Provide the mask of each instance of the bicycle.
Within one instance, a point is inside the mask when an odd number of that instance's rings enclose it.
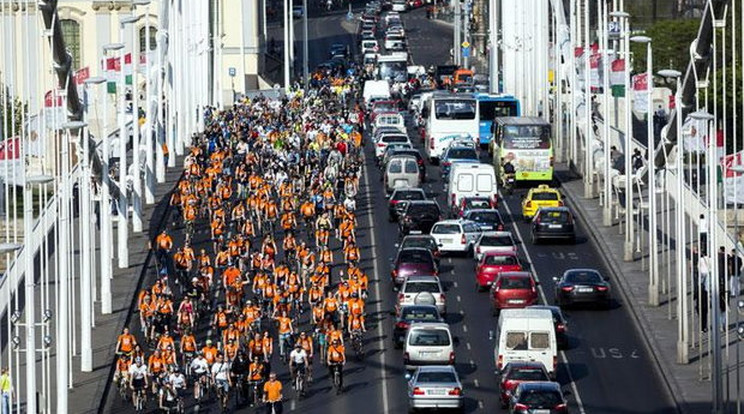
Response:
[[[254,407],[258,407],[261,401],[261,380],[257,381],[249,381],[249,386],[250,384],[249,390],[251,393],[249,400],[250,405]]]
[[[143,413],[147,402],[147,398],[146,393],[144,388],[140,387],[135,391],[133,399],[133,403],[136,413]]]
[[[215,385],[217,397],[220,405],[221,412],[227,412],[227,408],[229,396],[229,384],[225,381],[215,381]],[[222,384],[228,385],[226,387],[222,385]]]
[[[326,360],[326,335],[318,329],[316,329],[313,334],[313,338],[316,342],[320,353],[319,357],[321,362]]]
[[[364,356],[363,344],[362,335],[362,330],[355,330],[351,332],[352,346],[358,360],[362,360]]]
[[[342,379],[341,377],[342,373],[343,365],[339,363],[333,363],[329,365],[329,368],[333,373],[332,381],[333,379],[333,385],[336,390],[337,395],[342,392]]]
[[[207,375],[208,374],[204,373],[199,375],[197,379],[194,383],[195,391],[195,398],[198,403],[202,401],[205,396],[205,392],[208,386],[207,381]]]
[[[245,384],[245,375],[237,375],[235,379],[234,390],[235,388],[235,397],[236,407],[242,406],[244,402],[245,392],[244,386]]]
[[[119,375],[119,377],[116,383],[122,401],[127,402],[129,398],[129,390],[127,385],[128,383],[127,378],[123,375]]]
[[[294,388],[297,393],[299,398],[304,397],[306,389],[306,373],[307,373],[306,369],[305,364],[298,364],[295,369],[294,376]]]

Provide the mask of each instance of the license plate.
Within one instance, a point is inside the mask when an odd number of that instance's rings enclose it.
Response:
[[[444,244],[448,244],[452,243],[452,239],[441,239],[441,243]]]
[[[422,351],[421,354],[423,356],[434,356],[439,354],[439,351]]]
[[[487,225],[483,226],[481,226],[481,229],[486,230],[493,230],[493,226]]]
[[[548,225],[548,228],[554,229],[558,229],[562,228],[562,225],[558,224],[552,224]]]
[[[521,299],[513,299],[508,301],[510,302],[508,303],[517,304],[521,304],[525,302],[525,300]]]
[[[420,230],[412,230],[411,229],[410,234],[420,234],[423,232]]]
[[[445,395],[446,391],[442,389],[434,389],[430,390],[427,390],[427,395]]]
[[[578,287],[577,292],[582,293],[591,293],[595,290],[593,288],[589,287],[582,287],[584,288],[579,288]]]
[[[549,409],[537,409],[530,412],[533,414],[551,414],[551,410]]]

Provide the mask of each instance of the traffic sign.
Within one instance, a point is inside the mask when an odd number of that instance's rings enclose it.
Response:
[[[470,43],[467,41],[463,41],[461,45],[462,48],[465,49],[466,49],[470,47]]]
[[[232,67],[231,66],[228,70],[230,78],[231,77],[235,77],[236,75],[236,68]]]
[[[470,56],[470,48],[468,47],[462,47],[462,57],[467,58],[471,57]],[[468,42],[464,42],[464,44],[466,43]]]

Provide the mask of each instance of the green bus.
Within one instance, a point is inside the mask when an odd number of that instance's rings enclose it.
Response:
[[[503,175],[503,164],[509,159],[515,168],[517,182],[548,182],[553,180],[553,149],[550,124],[541,117],[496,117],[493,124],[493,136],[489,149],[493,157],[493,164],[500,177]]]

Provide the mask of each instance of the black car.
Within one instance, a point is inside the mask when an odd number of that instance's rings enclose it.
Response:
[[[548,414],[567,414],[568,410],[566,400],[562,392],[559,383],[545,381],[543,382],[524,382],[518,385],[511,398],[509,404],[510,414],[532,414],[537,412]]]
[[[389,221],[393,222],[397,220],[400,213],[405,210],[409,201],[415,201],[426,200],[426,195],[423,189],[419,188],[397,188],[392,193],[388,201]]]
[[[566,239],[575,244],[576,237],[574,219],[569,207],[563,207],[545,207],[539,209],[532,221],[531,232],[533,245],[544,239]]]
[[[562,348],[566,347],[568,343],[568,338],[567,334],[568,328],[568,323],[566,320],[560,307],[556,306],[544,305],[532,305],[527,308],[534,309],[545,309],[551,311],[553,319],[558,345],[561,349]]]
[[[473,209],[466,212],[463,218],[475,222],[480,226],[481,230],[488,231],[502,231],[505,227],[503,219],[497,209],[492,209]]]
[[[403,238],[401,242],[396,244],[396,247],[399,251],[406,248],[417,247],[421,247],[429,249],[438,265],[439,265],[441,256],[438,245],[434,237],[430,235],[421,234],[419,235],[408,235]]]
[[[404,305],[397,313],[394,325],[393,338],[394,346],[399,349],[403,346],[408,329],[412,323],[427,322],[445,322],[435,305]]]
[[[399,228],[399,234],[401,237],[409,234],[428,234],[435,223],[441,220],[441,212],[437,202],[429,199],[424,201],[410,201],[404,211],[399,216],[398,224]]]
[[[559,278],[555,277],[555,300],[557,305],[561,307],[579,303],[591,303],[598,304],[606,308],[610,307],[611,299],[611,288],[607,279],[600,274],[597,270],[591,269],[569,269],[564,272],[563,276]]]

